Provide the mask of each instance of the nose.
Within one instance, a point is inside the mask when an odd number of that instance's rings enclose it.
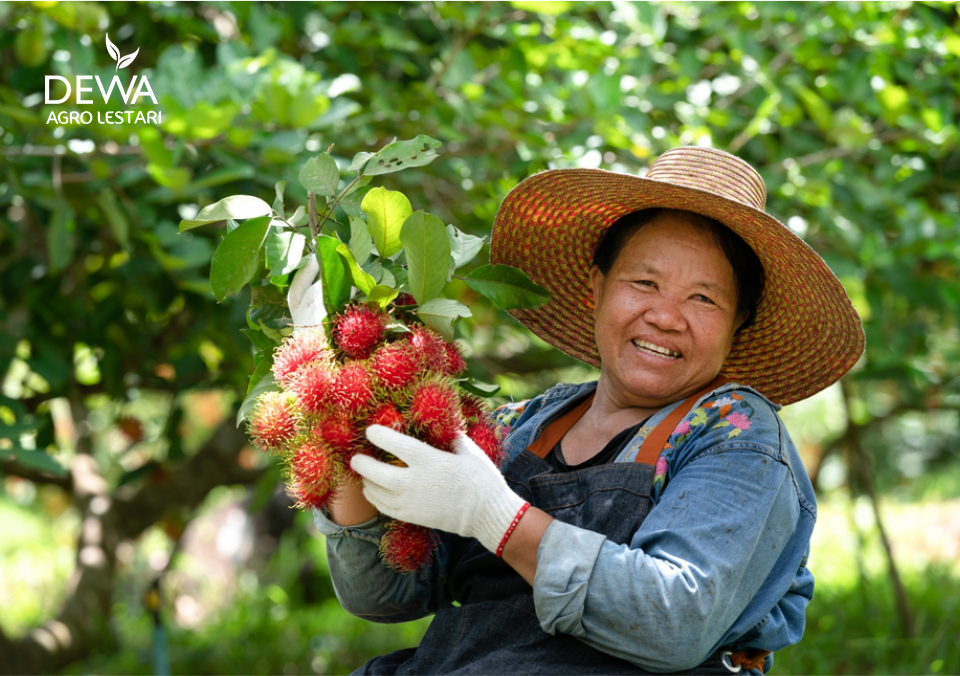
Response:
[[[653,304],[644,312],[643,319],[649,324],[656,327],[665,332],[684,332],[687,328],[687,323],[681,310],[681,303],[676,299],[672,299],[661,293]]]

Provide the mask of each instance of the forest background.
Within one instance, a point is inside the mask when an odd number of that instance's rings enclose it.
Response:
[[[0,673],[345,673],[375,654],[416,643],[427,622],[373,626],[340,610],[327,575],[323,544],[306,515],[291,509],[275,463],[252,449],[234,422],[253,367],[253,350],[244,334],[249,294],[215,302],[209,283],[210,260],[225,231],[221,224],[178,234],[178,222],[228,194],[256,194],[270,203],[280,180],[290,209],[307,202],[297,172],[310,157],[328,149],[344,170],[354,154],[424,133],[442,142],[438,160],[378,179],[469,234],[488,236],[498,203],[520,179],[546,168],[580,166],[642,174],[659,153],[678,144],[710,145],[735,152],[760,169],[768,187],[768,209],[821,253],[845,286],[865,321],[867,354],[839,385],[782,411],[820,494],[820,514],[810,564],[819,582],[802,643],[777,655],[776,673],[960,673],[960,283],[960,21],[956,4],[896,2],[777,3],[477,2],[350,3],[140,3],[0,3]],[[557,382],[589,380],[596,374],[542,343],[463,285],[454,294],[474,312],[457,326],[474,377],[500,385],[496,401],[531,397]],[[116,92],[105,104],[91,79],[93,104],[44,102],[46,75],[146,78],[156,97],[125,106]],[[51,111],[162,111],[160,124],[59,124]]]

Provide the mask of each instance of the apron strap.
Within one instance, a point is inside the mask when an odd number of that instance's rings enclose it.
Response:
[[[655,465],[669,437],[680,422],[689,412],[700,398],[730,381],[722,375],[718,376],[700,390],[689,396],[664,418],[645,439],[637,453],[635,461],[646,465]]]
[[[591,393],[585,400],[559,418],[547,425],[536,440],[528,446],[528,450],[538,457],[544,459],[554,447],[588,409],[593,401],[595,393]]]

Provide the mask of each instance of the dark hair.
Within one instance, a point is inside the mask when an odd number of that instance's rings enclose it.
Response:
[[[737,332],[753,324],[762,295],[765,281],[763,266],[753,249],[734,231],[715,220],[698,214],[694,214],[705,223],[713,235],[716,242],[732,266],[737,295],[737,306],[736,317],[745,317]],[[650,222],[663,209],[653,208],[630,213],[617,219],[606,231],[594,253],[593,262],[605,276],[609,273],[627,242],[639,229]]]

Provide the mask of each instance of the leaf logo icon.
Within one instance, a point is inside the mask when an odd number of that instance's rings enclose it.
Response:
[[[115,72],[130,65],[134,60],[139,52],[139,48],[134,52],[128,55],[121,57],[119,50],[110,40],[108,34],[106,34],[106,45],[108,52],[115,61],[117,61],[117,65]]]

